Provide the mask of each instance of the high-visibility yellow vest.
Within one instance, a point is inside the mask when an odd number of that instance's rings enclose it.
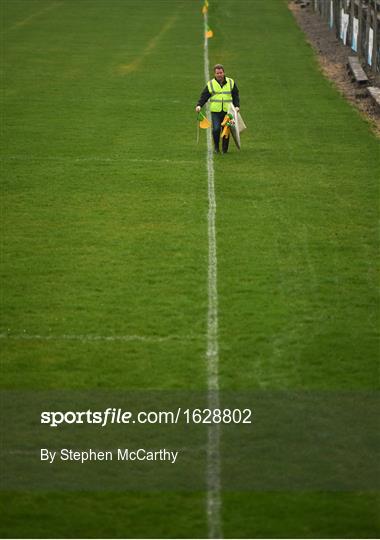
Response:
[[[232,90],[234,86],[234,80],[230,78],[226,77],[227,82],[223,87],[218,83],[216,79],[210,80],[207,85],[209,91],[211,95],[210,100],[210,112],[220,112],[222,111],[227,112],[230,104],[232,103]]]

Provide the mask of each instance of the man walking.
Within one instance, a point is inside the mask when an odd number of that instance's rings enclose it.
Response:
[[[239,92],[236,84],[233,79],[225,76],[224,67],[220,64],[214,65],[214,78],[208,82],[201,95],[194,111],[199,112],[205,103],[210,99],[210,109],[212,117],[212,129],[215,151],[215,153],[219,153],[219,145],[221,129],[221,125],[231,103],[233,103],[238,112],[240,105]],[[229,142],[229,138],[222,138],[222,152],[227,154]]]

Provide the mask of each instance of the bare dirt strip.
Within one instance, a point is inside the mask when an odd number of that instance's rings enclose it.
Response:
[[[291,1],[289,7],[302,30],[304,31],[308,41],[316,53],[322,70],[326,77],[332,81],[338,89],[346,98],[350,102],[360,111],[363,116],[369,120],[375,133],[380,137],[380,108],[369,95],[366,87],[360,87],[355,81],[354,83],[347,69],[348,57],[356,55],[349,47],[344,45],[336,36],[334,31],[329,29],[327,22],[321,19],[318,14],[314,13],[310,7],[303,8]],[[370,82],[369,86],[379,86],[379,82],[380,76],[375,77],[371,70],[365,69]]]

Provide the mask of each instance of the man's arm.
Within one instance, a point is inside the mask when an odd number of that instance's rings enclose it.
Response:
[[[208,89],[207,84],[206,86],[202,92],[200,97],[197,103],[196,109],[198,112],[208,100],[211,96],[211,94]],[[199,110],[198,108],[199,106]]]
[[[240,107],[240,100],[239,91],[237,86],[236,83],[235,83],[231,93],[232,94],[232,98],[233,104],[238,110]]]

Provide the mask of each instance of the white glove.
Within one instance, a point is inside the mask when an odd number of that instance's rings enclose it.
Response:
[[[240,110],[240,108],[239,107],[235,107],[236,112],[238,113]]]
[[[201,111],[201,107],[200,106],[196,106],[195,111],[195,112],[199,113]]]

